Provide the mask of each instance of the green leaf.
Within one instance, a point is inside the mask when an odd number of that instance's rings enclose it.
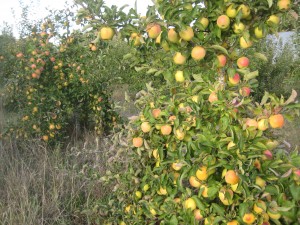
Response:
[[[178,221],[175,215],[173,215],[169,221],[169,224],[172,225],[178,225]]]
[[[223,47],[219,45],[212,45],[211,48],[217,50],[218,50],[227,55],[229,55],[227,50]]]
[[[247,81],[252,79],[258,76],[259,74],[258,70],[251,72],[244,75],[244,80]]]
[[[216,203],[212,203],[212,208],[213,208],[216,213],[217,211],[217,214],[221,215],[225,215],[225,211],[224,208],[223,208],[217,204]]]
[[[295,201],[299,201],[300,199],[300,186],[296,185],[296,183],[292,183],[289,187],[290,189],[291,195],[292,193],[293,198]]]
[[[269,8],[271,8],[273,4],[273,0],[267,0],[268,2]]]
[[[255,51],[254,56],[258,59],[260,59],[265,62],[268,62],[268,59],[264,54],[256,52]]]

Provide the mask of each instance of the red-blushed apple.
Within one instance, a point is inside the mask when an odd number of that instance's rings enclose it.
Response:
[[[265,157],[264,159],[272,159],[273,157],[273,155],[271,151],[269,150],[265,150],[263,153]]]
[[[155,119],[159,117],[161,113],[161,110],[159,109],[153,109],[152,112],[152,114]]]
[[[212,103],[216,101],[218,101],[218,97],[216,92],[212,92],[209,96],[208,100],[211,104]]]
[[[280,11],[281,10],[288,10],[290,8],[291,2],[290,0],[279,0],[277,3],[277,5]]]
[[[139,137],[134,137],[132,140],[133,146],[137,148],[141,147],[143,144],[143,138]]]
[[[220,29],[224,30],[228,28],[230,24],[230,18],[226,15],[222,15],[218,17],[217,21],[217,25]]]
[[[284,118],[282,114],[275,114],[277,115],[273,115],[269,117],[269,122],[271,127],[274,128],[282,128],[284,125]]]
[[[237,66],[241,69],[246,68],[248,67],[250,63],[249,58],[248,58],[244,56],[242,57],[240,57],[237,61]]]
[[[160,34],[162,30],[161,31],[161,26],[158,24],[149,24],[146,29],[148,34],[149,38],[154,39],[156,39]]]
[[[217,56],[218,62],[218,67],[224,67],[226,65],[227,61],[227,59],[225,55],[221,54]]]
[[[247,118],[246,121],[246,123],[245,123],[247,127],[251,127],[256,128],[258,127],[258,124],[256,120],[255,119]]]
[[[206,50],[201,46],[195,46],[192,50],[191,55],[193,59],[197,61],[198,60],[200,60],[204,58],[206,54]]]
[[[244,87],[242,87],[239,91],[239,92],[242,96],[247,97],[249,96],[251,92],[251,88],[246,86]]]
[[[161,126],[161,130],[160,128],[162,135],[166,136],[171,134],[172,130],[172,129],[171,125],[168,124]]]
[[[235,85],[237,85],[240,81],[240,75],[237,73],[235,73],[233,77],[229,77],[229,80],[230,84]]]

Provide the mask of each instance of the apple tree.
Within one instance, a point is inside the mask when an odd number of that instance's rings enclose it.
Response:
[[[251,95],[259,85],[256,78],[260,74],[249,67],[254,57],[266,61],[266,56],[258,52],[253,53],[246,51],[269,34],[275,34],[281,30],[281,21],[285,20],[287,12],[296,6],[289,0],[268,0],[264,1],[224,0],[207,1],[199,0],[185,0],[155,1],[155,5],[148,8],[146,16],[140,17],[132,8],[127,14],[113,20],[106,19],[108,12],[117,8],[109,8],[101,1],[78,0],[77,3],[82,7],[78,12],[78,18],[90,18],[90,22],[86,21],[97,35],[94,44],[106,41],[102,36],[103,27],[123,38],[135,49],[124,57],[134,61],[137,70],[144,71],[146,76],[162,76],[166,82],[157,90],[148,83],[136,103],[140,110],[140,114],[132,119],[125,129],[115,135],[115,151],[110,161],[111,168],[101,180],[112,188],[113,192],[104,204],[98,204],[93,208],[95,223],[102,224],[262,224],[299,224],[300,182],[300,157],[297,150],[287,153],[275,131],[284,127],[285,121],[299,115],[300,105],[295,103],[297,94],[294,90],[288,100],[270,93],[265,94],[260,102],[255,102]]]

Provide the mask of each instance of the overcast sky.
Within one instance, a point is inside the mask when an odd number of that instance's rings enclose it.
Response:
[[[46,8],[51,9],[63,9],[66,3],[72,6],[73,0],[0,0],[0,26],[2,27],[3,23],[6,22],[10,25],[16,28],[16,24],[20,19],[21,10],[20,1],[24,3],[24,5],[30,5],[30,11],[33,13],[28,17],[34,19],[43,18],[47,13]],[[128,8],[134,7],[135,0],[104,0],[108,6],[113,5],[122,6],[126,4],[130,6]],[[148,5],[153,5],[152,0],[137,0],[138,12],[143,16],[146,12]]]

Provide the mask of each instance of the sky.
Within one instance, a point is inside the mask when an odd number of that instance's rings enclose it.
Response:
[[[16,30],[16,25],[20,20],[21,10],[20,1],[24,3],[24,5],[29,5],[30,7],[31,14],[29,18],[33,20],[36,19],[42,19],[47,14],[47,9],[63,9],[66,3],[72,6],[73,0],[0,0],[0,27],[2,27],[5,22],[14,28],[14,34],[16,35],[17,31]],[[109,6],[113,5],[122,6],[126,4],[130,6],[127,8],[133,8],[136,0],[105,0],[106,4]],[[153,5],[152,0],[137,0],[137,6],[138,12],[143,16],[146,12],[148,5]]]

